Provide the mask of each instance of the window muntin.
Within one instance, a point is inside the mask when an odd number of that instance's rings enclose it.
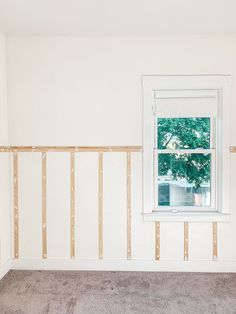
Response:
[[[213,126],[212,128],[213,120],[209,117],[199,117],[155,118],[155,136],[154,177],[154,206],[155,210],[207,210],[214,209],[215,205],[215,151],[212,146],[214,142]]]

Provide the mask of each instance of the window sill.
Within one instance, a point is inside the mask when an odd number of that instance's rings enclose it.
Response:
[[[144,213],[143,216],[144,221],[153,221],[174,222],[224,222],[228,222],[230,217],[231,216],[227,213],[213,212],[179,212],[175,213],[171,212],[164,211],[166,212],[159,212],[155,211],[157,212],[148,213]]]

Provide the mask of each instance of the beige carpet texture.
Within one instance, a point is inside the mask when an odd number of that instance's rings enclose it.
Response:
[[[236,274],[192,273],[124,272],[58,271],[13,271],[9,272],[0,282],[0,314],[71,314],[134,313],[183,314],[211,314],[215,313],[224,314],[236,313]]]

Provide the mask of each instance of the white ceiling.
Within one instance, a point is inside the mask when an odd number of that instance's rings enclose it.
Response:
[[[0,31],[12,35],[71,35],[94,36],[147,36],[181,34],[215,34],[236,33],[236,0],[0,0]]]

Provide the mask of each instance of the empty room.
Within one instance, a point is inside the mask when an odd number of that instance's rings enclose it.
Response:
[[[0,0],[0,314],[120,314],[124,313],[163,314],[236,314],[236,130],[234,126],[236,119],[236,0],[96,0]]]

